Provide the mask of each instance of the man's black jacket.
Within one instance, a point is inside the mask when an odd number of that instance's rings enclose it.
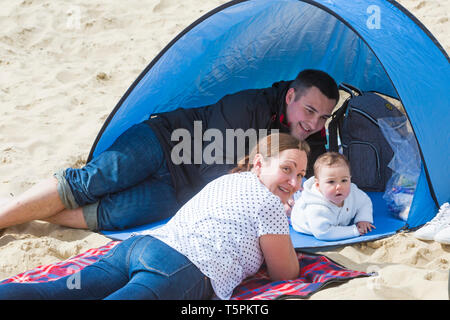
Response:
[[[224,140],[222,144],[224,157],[233,150],[226,150],[226,129],[242,129],[244,132],[249,129],[267,129],[270,135],[270,130],[277,129],[281,132],[289,133],[289,128],[284,121],[286,109],[285,96],[291,81],[282,81],[273,84],[270,88],[245,90],[237,93],[225,96],[214,104],[198,108],[184,109],[180,108],[173,111],[153,115],[146,121],[155,132],[161,144],[177,195],[178,201],[182,204],[188,200],[210,181],[228,172],[237,165],[237,156],[236,143],[235,146],[233,164],[229,164],[230,160],[223,160],[223,164],[195,164],[194,151],[204,150],[207,145],[215,142],[202,141],[201,149],[194,149],[194,145],[202,140],[204,132],[209,129],[218,129],[222,134]],[[186,129],[191,137],[190,164],[174,164],[171,158],[172,148],[182,141],[171,141],[172,134],[175,129]],[[326,138],[322,131],[312,135],[306,139],[311,148],[307,176],[311,175],[312,164],[319,155],[325,152]],[[201,121],[201,136],[194,134],[194,121]],[[196,160],[200,156],[197,151]],[[248,153],[248,144],[245,151]]]

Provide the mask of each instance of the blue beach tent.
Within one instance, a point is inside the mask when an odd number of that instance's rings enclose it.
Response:
[[[310,236],[291,231],[292,239],[296,248],[312,248],[371,240],[391,235],[399,230],[418,227],[433,218],[439,206],[450,200],[450,98],[450,75],[449,58],[438,42],[424,26],[402,6],[394,1],[378,0],[316,0],[256,0],[240,1],[236,0],[225,4],[211,11],[190,25],[165,47],[133,83],[107,119],[92,148],[88,161],[102,152],[127,128],[146,119],[153,113],[173,110],[179,107],[189,108],[212,104],[227,94],[250,88],[270,87],[276,81],[293,79],[301,69],[312,68],[325,70],[339,83],[349,83],[363,90],[375,91],[398,99],[402,102],[418,143],[422,164],[422,169],[407,222],[400,220],[389,213],[381,193],[370,193],[374,206],[374,218],[377,229],[365,236],[338,242],[320,241]],[[102,233],[116,239],[126,238],[133,231],[154,227],[157,224],[124,231]]]

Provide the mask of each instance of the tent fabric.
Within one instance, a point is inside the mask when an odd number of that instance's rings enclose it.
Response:
[[[450,200],[450,150],[448,146],[450,135],[448,128],[450,100],[445,98],[450,90],[450,69],[448,56],[426,28],[405,9],[394,1],[376,0],[320,0],[314,1],[282,0],[250,0],[246,1],[232,1],[212,11],[195,22],[174,39],[149,65],[127,91],[105,123],[92,148],[88,160],[102,152],[124,131],[132,125],[148,118],[152,113],[168,111],[181,107],[188,108],[211,104],[227,94],[250,88],[260,88],[269,86],[276,81],[293,79],[301,69],[312,68],[326,71],[338,82],[350,83],[362,90],[376,91],[401,100],[419,145],[423,167],[423,172],[420,187],[421,193],[416,192],[408,226],[416,226],[435,214],[437,207]]]
[[[448,58],[423,29],[406,15],[393,2],[379,1],[317,1],[345,19],[373,50],[394,85],[398,96],[402,102],[416,136],[435,196],[439,204],[446,202],[450,197],[450,149],[448,145],[450,138],[450,132],[447,125],[450,118],[449,108],[450,100],[445,98],[450,91],[450,67]],[[380,7],[380,29],[371,29],[367,27],[367,10],[369,5]]]
[[[108,120],[93,148],[90,158],[107,148],[118,135],[132,125],[145,119],[152,113],[172,110],[178,107],[189,108],[213,103],[226,94],[244,89],[268,86],[275,81],[294,78],[298,71],[308,67],[326,70],[339,82],[351,83],[363,90],[373,90],[401,99],[420,146],[426,170],[438,205],[449,200],[450,186],[447,182],[450,175],[449,149],[447,145],[450,135],[445,125],[450,119],[448,99],[442,99],[450,90],[450,71],[448,57],[423,28],[410,19],[395,2],[379,1],[339,1],[256,0],[252,1],[234,1],[195,23],[155,59],[128,91]],[[368,28],[369,6],[379,8],[380,28]],[[433,126],[429,127],[429,118],[433,119]]]
[[[205,19],[198,22],[166,49],[163,54],[156,58],[133,85],[113,112],[91,154],[95,156],[108,147],[120,133],[133,124],[143,120],[153,113],[173,110],[178,107],[189,108],[210,104],[215,102],[226,94],[245,89],[266,87],[279,80],[293,79],[301,69],[312,67],[325,70],[333,76],[337,82],[346,81],[355,85],[364,90],[372,89],[396,97],[395,90],[375,56],[353,32],[336,18],[324,11],[307,3],[294,0],[271,1],[265,0],[253,1],[232,2],[223,9]]]

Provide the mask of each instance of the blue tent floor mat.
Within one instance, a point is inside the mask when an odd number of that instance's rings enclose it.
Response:
[[[341,240],[331,241],[325,241],[316,239],[315,237],[294,231],[291,226],[291,237],[294,247],[298,249],[315,248],[321,248],[337,246],[375,240],[381,238],[395,234],[398,230],[403,228],[406,224],[406,222],[394,216],[387,208],[386,201],[382,198],[383,194],[382,192],[367,192],[372,201],[373,205],[373,214],[375,229],[363,236]]]
[[[368,194],[372,200],[374,212],[374,224],[376,229],[363,236],[343,240],[331,241],[325,241],[319,240],[310,235],[303,234],[295,231],[291,228],[291,238],[295,249],[324,248],[374,240],[392,235],[405,226],[405,221],[395,217],[388,211],[385,200],[382,198],[383,194],[382,192],[368,192]],[[102,234],[114,240],[124,240],[131,236],[134,233],[159,227],[165,224],[170,219],[166,219],[157,222],[121,231],[101,231]]]

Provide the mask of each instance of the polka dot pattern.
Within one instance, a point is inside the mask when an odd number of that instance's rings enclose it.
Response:
[[[210,278],[214,290],[217,296],[222,299],[229,299],[233,290],[242,280],[258,271],[264,259],[259,244],[259,237],[265,234],[289,234],[289,224],[283,206],[279,198],[270,192],[252,172],[245,172],[225,175],[211,182],[179,210],[177,214],[163,227],[146,232],[163,241],[187,257],[206,275]]]

